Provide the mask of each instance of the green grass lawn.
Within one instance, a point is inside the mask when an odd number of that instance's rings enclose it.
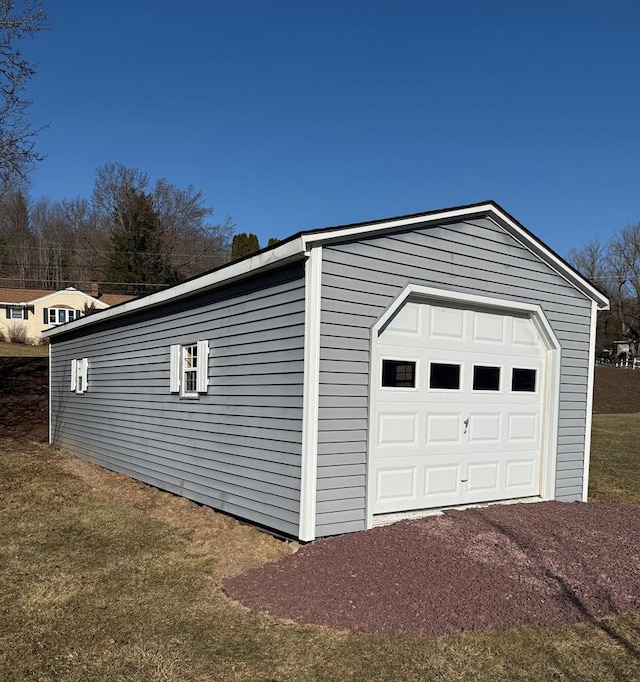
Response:
[[[623,415],[595,415],[592,439],[591,471],[589,493],[590,499],[640,505],[640,414],[627,414]]]
[[[220,588],[221,579],[291,552],[294,547],[209,510],[76,460],[46,446],[6,440],[0,442],[0,680],[161,682],[227,680],[272,682],[284,680],[391,681],[469,680],[473,682],[611,680],[640,680],[640,613],[631,613],[588,624],[550,628],[524,627],[501,633],[465,634],[441,638],[389,637],[294,625],[249,611],[227,599]],[[640,502],[639,415],[595,418],[592,482],[595,498]]]

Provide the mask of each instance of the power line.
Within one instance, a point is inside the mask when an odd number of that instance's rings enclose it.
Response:
[[[91,284],[95,283],[95,284],[108,286],[110,285],[122,287],[122,286],[139,287],[169,288],[173,285],[169,284],[122,282],[96,281],[94,280],[86,283]],[[0,281],[8,281],[13,282],[17,281],[35,283],[42,283],[42,278],[36,279],[17,277],[0,277]],[[69,280],[65,280],[66,283]],[[19,286],[14,288],[20,288]]]
[[[51,250],[58,252],[72,253],[78,255],[86,253],[102,257],[115,253],[126,255],[166,256],[184,258],[215,258],[224,259],[229,256],[217,253],[184,253],[162,252],[134,251],[120,251],[114,252],[92,249],[70,248],[54,246],[26,246],[11,244],[6,244],[0,247],[1,249],[12,249],[24,251],[36,251],[41,252]]]

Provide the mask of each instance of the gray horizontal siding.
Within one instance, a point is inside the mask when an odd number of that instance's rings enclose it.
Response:
[[[367,457],[369,362],[371,327],[409,283],[505,299],[510,301],[540,304],[562,346],[560,406],[556,498],[564,500],[580,499],[582,484],[587,395],[588,344],[591,303],[587,298],[504,230],[488,219],[426,228],[416,227],[400,233],[384,235],[323,247],[319,420],[317,523],[317,536],[336,534],[365,528],[365,472]],[[356,468],[351,476],[335,476],[333,471],[345,465]]]
[[[104,322],[56,341],[52,345],[52,394],[53,436],[55,445],[102,466],[286,534],[297,536],[299,520],[304,337],[304,271],[301,263],[212,292],[197,294],[189,299]],[[208,393],[193,401],[169,393],[170,345],[191,342],[207,338],[210,348]],[[71,359],[89,358],[89,390],[81,396],[69,391]]]

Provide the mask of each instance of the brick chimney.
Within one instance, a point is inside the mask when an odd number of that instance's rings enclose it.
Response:
[[[95,298],[100,298],[100,289],[98,283],[92,281],[90,291],[90,295]]]

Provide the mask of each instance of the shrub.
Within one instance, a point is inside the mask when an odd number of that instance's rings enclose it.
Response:
[[[22,322],[13,321],[8,323],[6,326],[6,330],[4,336],[7,341],[13,343],[29,344],[30,342],[27,331],[26,325]]]

